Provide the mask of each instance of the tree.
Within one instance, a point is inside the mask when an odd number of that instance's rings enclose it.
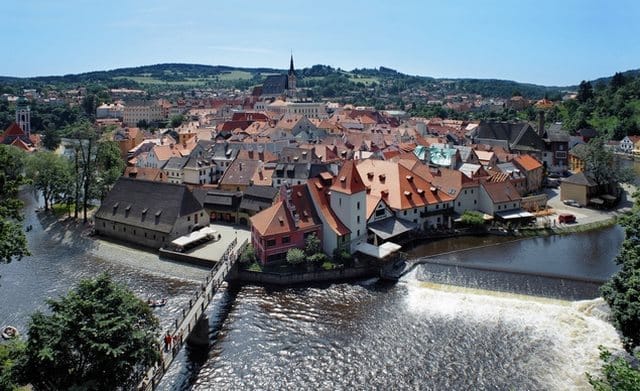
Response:
[[[176,128],[180,126],[183,122],[184,120],[184,116],[182,115],[175,115],[171,117],[170,121],[170,125],[172,128]]]
[[[24,183],[23,175],[25,156],[23,152],[14,147],[0,144],[0,263],[8,263],[14,258],[20,259],[24,256],[29,255],[26,238],[24,232],[20,223],[23,218],[22,212],[23,204],[18,198],[18,190],[20,185]]]
[[[248,244],[243,250],[240,256],[240,262],[246,264],[250,263],[255,262],[257,258],[254,246],[252,244]]]
[[[41,191],[44,201],[44,206],[45,210],[49,210],[49,206],[57,200],[61,199],[61,195],[67,193],[71,187],[72,179],[72,168],[70,163],[66,158],[49,151],[41,151],[30,156],[27,160],[26,176],[31,180],[35,189]]]
[[[24,342],[19,339],[13,339],[8,343],[0,344],[0,390],[12,390],[18,388],[16,371],[15,369],[18,361],[23,357],[24,347],[25,346]]]
[[[633,348],[640,345],[640,300],[638,300],[638,292],[640,292],[640,206],[638,202],[639,193],[635,193],[635,204],[631,212],[619,220],[625,231],[625,237],[620,251],[615,260],[622,268],[606,283],[601,288],[602,296],[610,306],[615,325],[623,336],[623,342],[626,350],[631,352]]]
[[[576,100],[581,103],[585,103],[586,102],[594,97],[593,90],[591,83],[583,80],[580,84],[578,90],[577,97],[576,95]]]
[[[626,82],[626,78],[625,77],[622,73],[618,72],[616,72],[612,77],[610,85],[612,90],[615,91],[619,89],[620,87],[624,86]]]
[[[600,378],[587,374],[588,381],[596,391],[640,391],[640,372],[637,367],[633,368],[625,358],[619,356],[615,357],[608,351],[600,346],[600,357],[604,364],[602,370],[604,377]],[[636,360],[640,358],[636,353]]]
[[[96,167],[96,174],[97,194],[102,201],[107,193],[123,173],[125,168],[125,163],[121,156],[119,147],[117,143],[113,141],[100,141],[97,146]]]
[[[160,358],[157,339],[158,320],[154,316],[149,306],[124,287],[113,282],[105,273],[96,278],[81,281],[75,289],[60,299],[48,301],[50,314],[36,313],[31,318],[23,362],[18,365],[17,371],[22,382],[31,384],[38,389],[134,389],[141,373]]]
[[[286,254],[286,258],[287,262],[293,265],[297,265],[302,263],[305,259],[305,255],[303,251],[303,250],[297,248],[293,248],[288,250]]]
[[[55,129],[51,126],[45,127],[43,131],[42,143],[45,148],[52,151],[57,149],[61,142],[61,138],[58,130]]]
[[[308,257],[313,255],[321,252],[321,242],[320,240],[315,233],[312,233],[306,238],[305,243],[305,253]]]
[[[587,145],[584,156],[585,164],[585,170],[593,179],[598,185],[602,191],[608,191],[610,186],[615,186],[621,183],[628,182],[633,179],[633,174],[630,170],[615,166],[616,162],[612,151],[605,147],[608,138],[604,135],[591,139]]]

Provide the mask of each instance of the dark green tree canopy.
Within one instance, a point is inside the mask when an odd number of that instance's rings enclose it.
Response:
[[[0,144],[0,263],[6,263],[15,258],[19,259],[29,254],[27,247],[27,241],[21,224],[23,203],[18,198],[18,190],[20,185],[24,183],[24,178],[22,175],[24,170],[25,154],[15,147]]]
[[[134,389],[141,371],[159,359],[156,331],[159,323],[148,306],[127,289],[113,282],[105,273],[94,279],[81,281],[77,287],[61,299],[48,301],[50,314],[37,313],[33,315],[30,324],[24,361],[18,369],[22,383],[30,383],[38,389],[78,389],[101,390]]]

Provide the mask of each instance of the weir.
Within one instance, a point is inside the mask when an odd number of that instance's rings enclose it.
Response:
[[[244,248],[248,243],[247,239],[238,247],[237,238],[231,242],[219,261],[215,263],[196,294],[181,311],[181,316],[175,319],[173,327],[168,330],[164,330],[160,335],[159,346],[164,347],[162,339],[167,332],[173,337],[172,347],[167,351],[162,350],[162,357],[158,364],[144,371],[144,375],[137,389],[147,391],[155,390],[164,375],[167,371],[185,342],[193,340],[198,341],[202,340],[204,312],[232,269]]]

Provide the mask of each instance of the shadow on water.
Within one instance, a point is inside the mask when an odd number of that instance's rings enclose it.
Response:
[[[233,309],[236,298],[242,287],[237,284],[229,284],[226,289],[218,293],[209,306],[204,314],[208,322],[208,331],[209,345],[185,344],[181,351],[158,387],[158,390],[189,390],[196,380],[203,365],[208,361],[216,358],[216,351],[212,349],[217,341],[229,314]]]

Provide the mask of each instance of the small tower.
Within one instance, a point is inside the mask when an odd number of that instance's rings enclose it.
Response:
[[[288,92],[291,94],[295,93],[296,89],[296,83],[297,79],[294,68],[293,56],[291,53],[290,66],[288,73]]]
[[[25,133],[29,137],[31,132],[30,121],[30,108],[27,100],[23,98],[19,98],[16,103],[16,117],[15,121]]]

